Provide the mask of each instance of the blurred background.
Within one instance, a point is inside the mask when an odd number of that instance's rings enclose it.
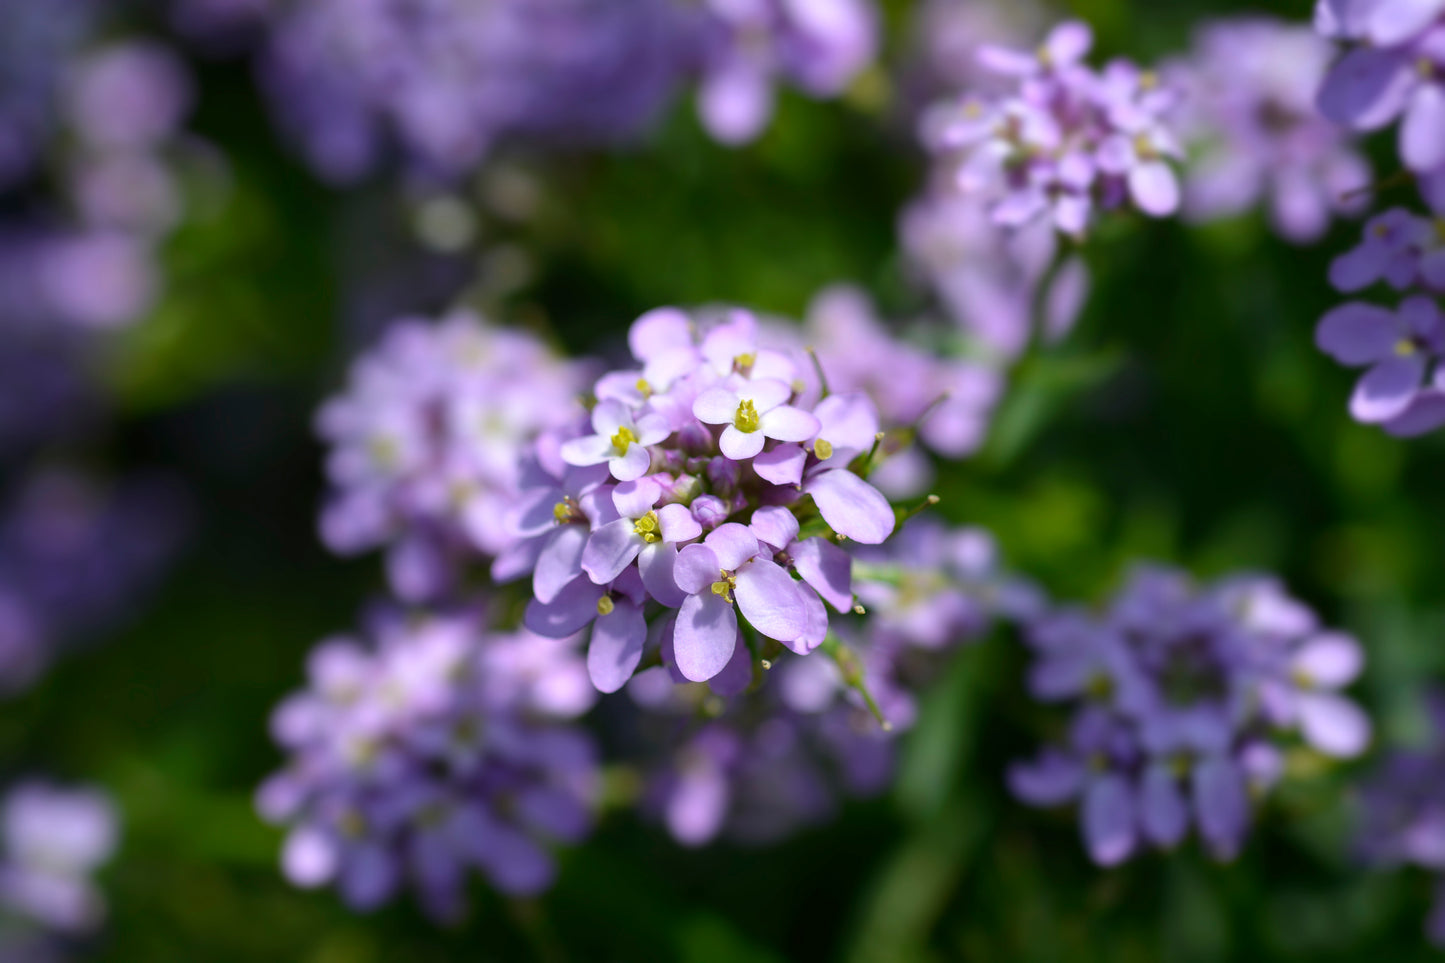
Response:
[[[674,84],[616,144],[568,117],[540,133],[506,120],[484,152],[442,153],[463,170],[412,169],[395,142],[371,149],[320,129],[345,109],[325,101],[312,52],[276,38],[306,4],[227,0],[117,4],[0,0],[0,99],[0,132],[18,144],[11,166],[1,144],[0,267],[7,382],[0,404],[0,655],[9,681],[0,720],[0,769],[8,783],[32,776],[101,788],[115,800],[119,848],[97,877],[107,921],[73,948],[79,958],[117,961],[764,960],[1409,960],[1433,955],[1420,933],[1433,885],[1422,872],[1362,872],[1349,858],[1350,768],[1309,776],[1273,800],[1241,858],[1218,866],[1191,845],[1104,871],[1087,861],[1072,814],[1026,809],[1008,796],[1002,773],[1033,744],[1021,653],[1006,630],[964,651],[926,691],[893,788],[775,846],[683,848],[627,811],[605,814],[593,840],[563,854],[558,884],[538,900],[504,900],[478,881],[464,922],[438,927],[405,898],[366,916],[349,911],[331,890],[297,891],[277,871],[281,833],[256,817],[255,786],[282,761],[267,728],[273,706],[303,683],[306,653],[386,589],[378,558],[337,559],[320,545],[316,520],[326,486],[313,414],[388,321],[468,303],[573,355],[618,356],[628,323],[655,305],[729,302],[800,320],[819,290],[842,281],[862,286],[887,318],[911,319],[936,309],[900,246],[900,214],[930,177],[915,131],[923,103],[958,86],[947,37],[1032,40],[1052,20],[1072,14],[1094,25],[1099,53],[1156,63],[1186,52],[1201,20],[1251,11],[1307,24],[1310,2],[1082,0],[1034,10],[990,0],[886,0],[879,56],[825,99],[781,85],[770,124],[746,144],[724,144],[699,121],[692,88]],[[1009,566],[1060,599],[1102,600],[1140,557],[1176,563],[1205,578],[1241,569],[1276,572],[1329,622],[1360,635],[1370,659],[1358,696],[1376,718],[1378,743],[1415,743],[1426,734],[1419,696],[1444,675],[1445,449],[1439,436],[1401,442],[1344,415],[1352,376],[1313,347],[1313,325],[1339,298],[1325,283],[1330,260],[1360,237],[1348,220],[1307,246],[1280,240],[1256,211],[1202,225],[1128,218],[1105,226],[1083,251],[1094,284],[1073,331],[1012,364],[985,443],[935,478],[942,516],[992,530]],[[175,104],[103,75],[89,101],[74,79],[43,78],[124,43],[161,56]],[[1366,145],[1389,171],[1389,143]]]

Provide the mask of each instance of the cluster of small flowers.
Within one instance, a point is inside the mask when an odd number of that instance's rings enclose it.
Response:
[[[387,611],[373,617],[368,639],[340,638],[325,642],[310,656],[309,688],[281,704],[272,720],[275,738],[292,754],[287,766],[260,787],[257,806],[268,821],[291,826],[282,856],[284,872],[295,885],[313,887],[335,883],[349,906],[366,911],[388,900],[405,884],[412,885],[427,912],[447,920],[463,912],[467,876],[477,869],[504,893],[530,894],[548,887],[556,869],[548,844],[578,841],[590,832],[597,789],[596,752],[588,735],[567,722],[589,709],[595,698],[573,641],[488,632],[479,612],[459,611],[421,615]]]
[[[1445,871],[1445,699],[1433,692],[1427,702],[1432,731],[1426,747],[1394,750],[1362,786],[1357,841],[1360,854],[1370,864],[1388,867],[1412,865],[1437,873],[1434,904],[1424,927],[1434,945],[1445,948],[1445,875],[1438,875]]]
[[[322,174],[342,181],[373,170],[387,148],[395,143],[412,166],[445,179],[465,174],[504,140],[546,145],[605,144],[631,139],[651,125],[679,87],[694,74],[701,79],[700,112],[705,126],[719,142],[738,143],[757,137],[772,114],[772,83],[781,77],[816,97],[835,96],[872,59],[877,42],[877,18],[871,0],[836,0],[824,4],[779,0],[709,0],[699,6],[668,0],[510,0],[481,4],[455,0],[433,0],[423,6],[391,0],[360,6],[340,0],[323,0],[276,11],[270,29],[267,75],[278,110]]]
[[[702,55],[698,108],[703,125],[718,142],[733,144],[752,141],[765,129],[774,111],[774,81],[782,78],[812,97],[836,98],[875,58],[879,42],[878,13],[871,0],[832,0],[824,3],[784,0],[705,0],[701,33]]]
[[[1437,299],[1445,292],[1445,214],[1425,218],[1396,207],[1369,220],[1360,245],[1336,259],[1330,273],[1331,284],[1344,293],[1358,292],[1382,281],[1395,291],[1408,294],[1395,310],[1353,300],[1326,313],[1315,332],[1318,347],[1344,365],[1369,368],[1358,383],[1350,401],[1350,414],[1361,423],[1375,424],[1400,437],[1422,434],[1445,425],[1445,371],[1438,362],[1445,356],[1445,319]]]
[[[853,467],[866,470],[882,440],[877,409],[867,396],[831,394],[811,406],[801,406],[799,368],[786,353],[759,347],[759,324],[748,311],[728,310],[709,320],[664,307],[637,319],[628,336],[640,368],[610,372],[597,381],[589,422],[541,438],[513,524],[523,541],[496,561],[492,574],[500,579],[531,573],[533,596],[525,615],[528,626],[543,636],[570,636],[594,622],[588,664],[599,690],[616,691],[633,675],[649,645],[693,681],[709,680],[740,659],[744,673],[774,643],[804,655],[823,643],[829,629],[825,601],[842,613],[853,608],[849,558],[828,535],[878,545],[894,530],[893,507]],[[760,639],[745,638],[739,612]]]
[[[1333,55],[1332,46],[1310,28],[1259,15],[1207,22],[1197,29],[1190,54],[1161,69],[1169,85],[1181,92],[1177,127],[1192,157],[1185,174],[1183,215],[1193,222],[1205,222],[1241,213],[1263,204],[1274,229],[1285,239],[1301,243],[1317,240],[1327,231],[1332,215],[1360,213],[1366,202],[1365,191],[1371,180],[1370,166],[1343,131],[1320,115],[1314,101]]]
[[[140,477],[108,486],[80,474],[52,469],[26,477],[0,521],[0,694],[12,694],[29,686],[65,648],[122,619],[153,584],[177,551],[187,526],[184,499],[170,479]]]
[[[985,440],[993,411],[1003,392],[1004,380],[999,370],[978,361],[945,357],[926,346],[926,336],[916,345],[905,339],[907,334],[930,335],[920,325],[915,332],[891,332],[865,291],[849,285],[836,285],[821,290],[810,302],[802,328],[775,326],[765,334],[770,346],[793,345],[801,379],[807,386],[801,397],[819,399],[823,388],[805,354],[812,349],[833,393],[864,393],[877,404],[887,442],[882,452],[887,456],[869,479],[888,495],[900,498],[921,494],[932,481],[933,468],[923,449],[949,459],[959,459],[975,452]]]
[[[415,318],[396,322],[375,347],[354,362],[346,390],[320,409],[317,430],[330,447],[326,469],[334,490],[320,520],[323,540],[333,551],[346,554],[387,546],[391,587],[402,599],[414,601],[437,597],[453,587],[460,560],[503,552],[512,540],[504,522],[520,488],[520,457],[540,432],[565,419],[585,383],[579,367],[557,357],[543,342],[528,333],[495,327],[472,313],[458,312],[435,324]]]
[[[980,49],[981,62],[996,72],[1016,79],[1017,89],[1003,97],[970,95],[932,109],[924,119],[924,142],[951,168],[954,185],[961,194],[985,198],[994,222],[1012,228],[1046,216],[1061,233],[1078,238],[1086,234],[1099,211],[1119,208],[1130,202],[1150,216],[1167,216],[1178,208],[1181,192],[1170,161],[1183,155],[1170,125],[1177,94],[1152,74],[1119,59],[1097,72],[1082,62],[1092,44],[1091,30],[1081,22],[1066,22],[1055,27],[1037,51],[1026,52],[990,46]]]
[[[836,814],[842,797],[871,797],[884,789],[893,770],[893,743],[865,709],[827,695],[819,704],[792,705],[790,673],[822,662],[817,659],[792,659],[777,666],[767,688],[722,700],[702,685],[678,685],[682,679],[670,666],[641,671],[627,686],[628,693],[645,714],[640,739],[645,762],[642,813],[662,824],[675,840],[685,846],[703,846],[720,837],[754,845],[774,843],[802,828],[827,822]]]
[[[1083,837],[1090,856],[1100,865],[1120,864],[1145,843],[1168,849],[1182,841],[1192,823],[1215,858],[1232,859],[1242,847],[1251,819],[1251,799],[1265,795],[1282,776],[1293,736],[1325,756],[1347,759],[1363,751],[1370,737],[1370,722],[1357,706],[1336,692],[1358,676],[1364,656],[1353,638],[1320,627],[1316,616],[1269,578],[1240,575],[1200,589],[1180,572],[1148,568],[1137,573],[1101,618],[1068,608],[1049,613],[1030,625],[1026,638],[1036,657],[1028,680],[1031,693],[1041,701],[1066,703],[1074,709],[1066,741],[1011,769],[1009,777],[1013,793],[1028,804],[1046,806],[1080,798]]]
[[[1445,207],[1445,3],[1440,0],[1317,0],[1314,26],[1324,37],[1350,45],[1330,71],[1319,93],[1318,105],[1326,117],[1357,132],[1379,130],[1400,119],[1399,152],[1405,166],[1419,177],[1424,194],[1439,207]]]
[[[9,788],[0,804],[0,958],[28,963],[63,959],[65,941],[91,934],[104,918],[105,904],[91,876],[110,859],[117,845],[118,819],[111,801],[97,789],[64,789],[41,782],[27,781]]]

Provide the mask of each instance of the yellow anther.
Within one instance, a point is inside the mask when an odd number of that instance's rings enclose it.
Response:
[[[578,503],[572,497],[568,496],[555,504],[553,512],[555,520],[560,524],[564,524],[585,521],[586,517],[582,512]]]
[[[628,426],[620,426],[611,439],[611,443],[619,455],[624,455],[627,453],[629,446],[637,441],[637,437],[633,431]]]
[[[1434,231],[1437,239],[1441,244],[1445,244],[1445,217],[1441,217],[1434,220]]]
[[[1138,81],[1140,89],[1146,91],[1155,89],[1159,84],[1159,79],[1158,74],[1152,71],[1145,71],[1140,74]]]
[[[1415,343],[1410,338],[1401,338],[1394,346],[1394,353],[1400,357],[1409,357],[1415,354],[1417,350]]]
[[[1141,133],[1136,135],[1133,141],[1133,146],[1135,151],[1141,159],[1148,161],[1157,159],[1159,155],[1153,143],[1147,134]]]
[[[1053,59],[1048,47],[1044,45],[1040,45],[1035,52],[1036,58],[1043,66],[1047,67],[1052,65]]]
[[[1302,669],[1297,668],[1291,672],[1291,680],[1299,689],[1309,690],[1315,688],[1315,683],[1313,677],[1308,673]]]
[[[734,361],[734,368],[739,372],[745,374],[749,373],[756,360],[755,354],[751,353],[746,353],[735,356]]]
[[[611,614],[615,608],[615,604],[610,596],[604,595],[597,601],[597,611],[600,616],[605,616]]]
[[[735,587],[736,583],[736,578],[725,570],[721,571],[721,579],[711,584],[711,591],[729,603],[733,603],[732,591]]]
[[[384,436],[376,436],[371,439],[368,445],[369,452],[374,462],[385,469],[395,467],[399,460],[399,446],[394,439]]]
[[[749,399],[740,402],[734,421],[734,426],[740,431],[748,433],[757,431],[760,425],[760,418],[753,400]]]
[[[1416,62],[1416,69],[1418,74],[1423,78],[1430,79],[1434,77],[1437,69],[1432,59],[1427,56],[1421,56]]]
[[[971,120],[979,118],[983,113],[983,107],[979,102],[971,100],[964,104],[962,111],[964,117]]]
[[[639,378],[635,386],[644,399],[652,397],[653,389],[645,378]]]
[[[655,510],[648,513],[635,521],[634,532],[642,537],[645,542],[654,543],[661,540],[660,527]]]
[[[571,507],[564,501],[554,504],[554,517],[557,522],[564,523],[569,520],[571,513]]]
[[[831,443],[821,438],[814,440],[813,448],[814,454],[821,460],[825,460],[833,456],[833,447]]]

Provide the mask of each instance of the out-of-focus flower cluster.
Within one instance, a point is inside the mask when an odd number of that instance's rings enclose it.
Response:
[[[1322,237],[1333,215],[1358,213],[1366,203],[1371,176],[1369,164],[1351,144],[1346,133],[1319,114],[1314,102],[1332,56],[1331,46],[1307,26],[1264,17],[1244,17],[1205,23],[1197,28],[1189,56],[1167,64],[1162,73],[1181,95],[1178,122],[1182,138],[1193,157],[1185,173],[1183,215],[1196,223],[1238,214],[1262,204],[1274,229],[1285,238],[1302,244]]]
[[[713,136],[726,144],[750,141],[763,131],[773,113],[773,84],[782,80],[815,97],[835,97],[872,61],[877,44],[877,14],[870,0],[714,0],[698,5],[668,0],[511,0],[480,4],[457,0],[429,0],[421,4],[389,0],[360,5],[326,0],[278,9],[271,17],[265,74],[279,112],[319,170],[336,180],[353,180],[393,153],[427,175],[450,178],[466,173],[501,144],[515,142],[535,146],[603,145],[634,140],[648,130],[685,81],[698,80],[701,121]]]
[[[1183,155],[1170,116],[1178,95],[1155,74],[1119,59],[1097,72],[1083,62],[1093,42],[1086,24],[1071,21],[1056,26],[1036,50],[1029,52],[989,46],[979,50],[985,66],[1016,81],[1015,88],[1003,96],[969,95],[933,109],[925,119],[924,140],[950,172],[958,194],[983,198],[995,223],[1014,227],[1045,217],[1062,233],[1076,238],[1085,235],[1099,213],[1131,204],[1152,217],[1173,214],[1179,205],[1179,185],[1172,163]]]
[[[584,383],[578,367],[557,357],[542,341],[526,333],[494,327],[472,313],[460,312],[434,324],[417,318],[398,321],[375,347],[354,364],[346,391],[326,404],[318,415],[318,430],[331,447],[326,467],[334,491],[320,521],[323,539],[332,550],[346,554],[386,546],[392,587],[401,598],[414,601],[439,596],[454,587],[459,563],[470,556],[499,554],[514,541],[505,523],[520,488],[522,455],[540,432],[566,420]]]
[[[117,845],[118,818],[110,799],[94,789],[64,789],[41,782],[27,781],[9,788],[0,804],[0,958],[31,963],[64,959],[63,950],[69,941],[89,934],[102,922],[106,906],[91,877],[110,859]]]
[[[1010,771],[1010,786],[1020,799],[1037,806],[1080,800],[1083,839],[1092,858],[1103,866],[1121,863],[1146,844],[1167,850],[1179,844],[1193,826],[1216,859],[1232,859],[1244,844],[1256,803],[1283,777],[1288,754],[1299,744],[1331,758],[1351,758],[1364,750],[1370,738],[1369,718],[1338,691],[1354,680],[1364,664],[1361,649],[1351,637],[1321,627],[1316,616],[1269,577],[1239,576],[1200,588],[1181,572],[1142,568],[1100,616],[1066,607],[1034,620],[1025,639],[1036,657],[1029,676],[1029,690],[1040,702],[1065,704],[1073,711],[1065,738]]]
[[[489,632],[481,613],[461,611],[428,614],[387,611],[376,614],[364,637],[325,641],[310,657],[308,688],[285,701],[274,714],[273,733],[290,755],[286,767],[261,786],[257,804],[267,819],[290,826],[282,861],[287,876],[299,886],[336,885],[347,902],[357,909],[374,909],[405,886],[413,888],[427,911],[448,920],[464,911],[467,880],[475,870],[506,893],[534,893],[549,885],[555,873],[553,845],[580,841],[590,830],[597,788],[597,755],[589,735],[570,723],[596,699],[573,641]]]

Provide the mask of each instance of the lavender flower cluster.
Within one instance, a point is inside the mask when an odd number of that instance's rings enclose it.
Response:
[[[1084,841],[1091,857],[1102,866],[1121,863],[1147,844],[1166,850],[1180,844],[1193,825],[1214,857],[1227,861],[1239,853],[1248,832],[1254,803],[1279,782],[1296,741],[1326,757],[1349,758],[1363,752],[1370,738],[1369,718],[1338,691],[1359,676],[1364,656],[1354,638],[1320,627],[1317,617],[1270,578],[1240,575],[1201,589],[1180,571],[1142,568],[1099,617],[1068,607],[1049,612],[1031,625],[1026,639],[1035,656],[1028,682],[1035,699],[1067,705],[1072,711],[1066,738],[1031,761],[1015,764],[1008,777],[1014,794],[1031,805],[1049,806],[1079,799]]]
[[[651,128],[678,88],[694,77],[699,84],[698,107],[704,127],[721,143],[751,142],[766,127],[774,108],[773,84],[782,80],[815,97],[836,97],[872,61],[877,44],[877,14],[871,1],[713,0],[697,5],[668,0],[515,0],[480,4],[456,0],[430,0],[423,4],[386,0],[362,5],[326,0],[277,10],[270,17],[265,74],[281,117],[320,172],[336,180],[355,180],[394,152],[428,176],[451,179],[467,173],[501,144],[513,142],[535,146],[600,145],[634,140]]]
[[[260,788],[257,805],[266,819],[291,826],[283,855],[284,872],[298,886],[336,885],[349,905],[364,911],[387,901],[406,882],[415,887],[425,908],[438,918],[453,919],[463,911],[468,874],[477,870],[504,892],[523,894],[543,890],[555,875],[554,843],[575,843],[589,834],[598,786],[596,750],[587,734],[571,724],[595,699],[574,644],[518,633],[489,632],[483,614],[473,611],[414,613],[391,610],[375,614],[363,638],[340,637],[323,643],[310,657],[308,688],[280,705],[273,719],[274,735],[290,755],[287,765]]]

